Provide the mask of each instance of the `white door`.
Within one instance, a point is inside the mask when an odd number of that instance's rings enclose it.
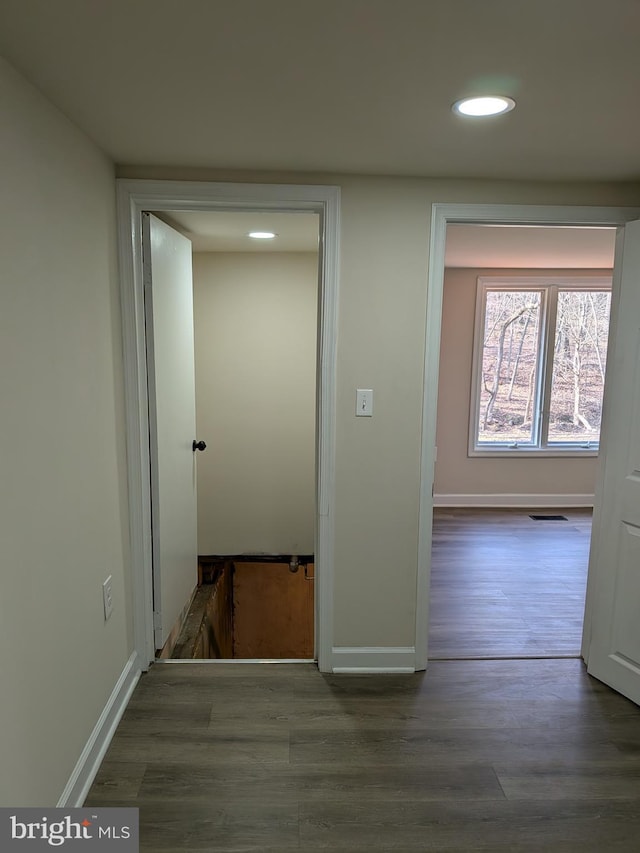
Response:
[[[195,405],[192,248],[189,240],[152,215],[144,213],[143,218],[143,253],[149,396],[153,562],[154,638],[156,649],[161,649],[184,608],[188,604],[197,581],[197,525],[195,439]]]
[[[596,512],[590,564],[590,584],[592,588],[591,633],[588,656],[588,672],[640,705],[640,220],[626,225],[619,237],[615,262],[618,303],[612,306],[612,345],[609,352],[604,405],[602,474]]]

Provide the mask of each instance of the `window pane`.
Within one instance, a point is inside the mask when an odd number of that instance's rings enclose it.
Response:
[[[506,443],[530,444],[534,440],[538,365],[538,344],[540,321],[541,295],[539,291],[501,291],[487,291],[480,383],[480,402],[477,438],[479,444]]]
[[[610,291],[559,291],[554,352],[554,359],[548,435],[549,442],[599,442],[610,310]]]

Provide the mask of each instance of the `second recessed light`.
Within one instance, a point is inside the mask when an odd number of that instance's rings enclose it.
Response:
[[[253,231],[248,233],[248,236],[254,239],[258,239],[267,240],[275,238],[277,236],[275,232],[265,231]]]
[[[513,110],[516,104],[512,98],[503,96],[482,96],[462,99],[453,104],[452,109],[455,113],[465,116],[472,117],[484,117],[498,115]]]

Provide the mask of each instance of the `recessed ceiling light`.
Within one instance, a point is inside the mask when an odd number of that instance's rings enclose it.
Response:
[[[512,98],[501,96],[482,96],[462,99],[453,104],[452,109],[454,112],[464,116],[475,117],[480,117],[498,115],[512,110],[516,106],[515,102]]]
[[[267,240],[275,238],[277,236],[276,233],[268,231],[253,231],[248,233],[248,236],[254,239],[260,239]]]

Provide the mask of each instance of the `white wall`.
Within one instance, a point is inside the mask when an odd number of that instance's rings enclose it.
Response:
[[[314,253],[198,253],[194,255],[194,295],[197,421],[198,438],[207,442],[207,451],[198,454],[198,549],[200,554],[238,554],[245,553],[312,554],[314,550],[315,501],[315,405],[318,255]]]
[[[428,245],[432,203],[484,203],[610,205],[640,206],[640,185],[539,183],[445,180],[281,173],[245,173],[192,169],[121,167],[118,172],[121,177],[335,184],[342,188],[341,269],[339,308],[336,437],[337,444],[335,525],[334,646],[410,646],[414,642],[417,558],[421,421]],[[354,418],[355,390],[358,386],[375,389],[375,413],[373,419]]]
[[[0,805],[55,805],[127,660],[131,648],[127,556],[127,528],[120,326],[116,269],[113,167],[99,151],[34,89],[0,59],[0,102],[3,110],[0,149],[3,176],[0,205],[0,397],[3,406],[0,436],[0,534],[2,566],[0,574],[0,645],[2,649],[0,719]],[[115,610],[108,624],[103,621],[101,583],[112,573]]]
[[[530,495],[594,495],[597,457],[528,457],[497,458],[467,457],[470,411],[471,377],[477,282],[478,276],[533,275],[578,275],[582,277],[610,275],[610,271],[597,270],[492,269],[457,268],[445,270],[440,357],[440,372],[438,394],[437,444],[438,450],[435,477],[435,496],[455,497],[463,504],[466,495],[522,495],[524,500]]]

